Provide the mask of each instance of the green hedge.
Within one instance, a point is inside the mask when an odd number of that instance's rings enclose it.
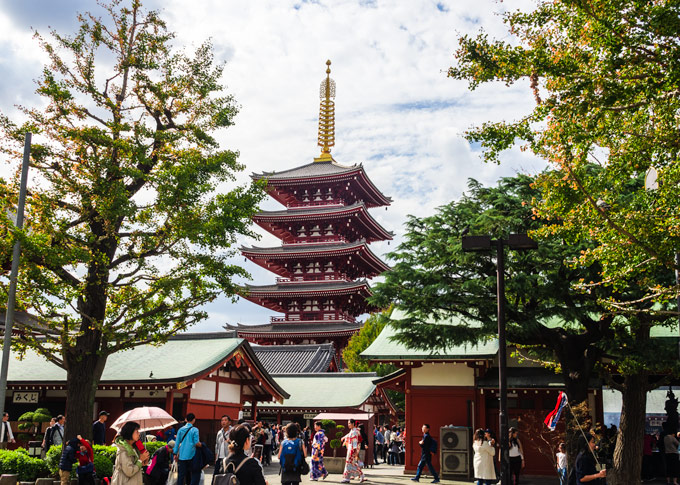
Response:
[[[94,445],[93,448],[95,469],[99,477],[110,477],[113,472],[117,450],[117,446],[110,446]],[[51,447],[46,456],[45,461],[47,469],[54,474],[58,474],[58,468],[62,450],[61,445],[56,445]],[[152,457],[156,450],[166,445],[166,442],[149,442],[144,444]],[[75,470],[76,466],[74,465],[73,472],[75,475]]]
[[[36,478],[41,478],[50,476],[50,471],[46,463],[42,459],[38,458],[29,457],[27,450],[20,448],[16,450],[0,450],[0,474],[18,474],[19,481],[35,481]]]

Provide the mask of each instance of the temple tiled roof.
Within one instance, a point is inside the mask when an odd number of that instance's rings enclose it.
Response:
[[[276,247],[241,247],[242,252],[263,254],[288,255],[295,255],[309,253],[350,252],[365,248],[368,250],[368,246],[365,242],[345,243],[327,243],[315,244],[311,243],[293,244],[288,244]]]
[[[355,293],[356,289],[365,290],[370,294],[370,287],[365,279],[356,281],[328,281],[310,282],[290,283],[267,285],[246,285],[247,295],[258,294],[284,294],[288,293],[293,294],[298,294],[302,293],[307,294],[338,293],[342,294],[347,293]]]
[[[350,334],[359,331],[363,324],[358,322],[353,323],[349,322],[309,321],[302,321],[294,323],[278,323],[272,324],[250,325],[237,324],[236,326],[227,325],[225,329],[236,332],[239,334],[270,334],[273,336],[276,334],[290,335],[307,334]]]
[[[313,373],[322,373],[328,371],[335,357],[335,347],[331,342],[326,344],[304,345],[257,345],[252,347],[259,360],[270,374]]]
[[[362,165],[345,166],[333,161],[327,162],[314,162],[290,169],[277,172],[275,171],[258,174],[253,173],[251,178],[258,179],[265,178],[269,180],[294,179],[350,173],[362,169]]]

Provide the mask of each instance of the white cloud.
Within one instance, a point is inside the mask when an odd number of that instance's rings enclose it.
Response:
[[[467,129],[486,120],[514,119],[530,111],[533,99],[526,85],[489,85],[469,93],[465,84],[445,77],[461,34],[474,34],[481,27],[492,37],[509,39],[499,11],[532,6],[533,2],[525,0],[504,3],[493,0],[423,1],[341,1],[315,2],[270,0],[202,1],[156,0],[145,5],[161,9],[170,29],[177,33],[175,44],[191,49],[211,37],[218,58],[227,62],[223,80],[242,108],[235,125],[217,136],[224,147],[239,150],[247,169],[238,179],[245,182],[251,172],[285,169],[310,162],[319,153],[316,144],[319,84],[324,77],[326,59],[332,59],[332,76],[337,83],[335,160],[345,164],[362,162],[375,184],[395,201],[389,210],[373,210],[374,216],[398,237],[389,247],[385,242],[373,246],[379,255],[395,247],[401,236],[406,214],[423,216],[462,194],[470,176],[488,184],[517,171],[538,171],[544,164],[517,150],[510,151],[501,166],[484,164],[461,135]],[[30,41],[29,23],[13,9],[0,11],[0,36],[0,59],[5,77],[20,81],[21,102],[29,105],[39,103],[28,80],[38,77],[42,56],[35,41]],[[225,298],[208,306],[210,318],[195,330],[218,330],[224,322],[265,323],[269,312],[243,300],[234,305]],[[252,273],[255,284],[270,284],[275,276],[250,262],[235,258]],[[10,90],[0,90],[0,111],[10,114],[17,99]],[[268,234],[257,245],[274,245],[277,241]],[[76,15],[64,8],[59,15]],[[278,207],[270,201],[266,208]]]

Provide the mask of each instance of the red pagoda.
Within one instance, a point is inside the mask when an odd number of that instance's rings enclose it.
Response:
[[[337,163],[329,153],[334,141],[334,112],[335,82],[331,79],[329,66],[327,76],[321,84],[321,102],[318,143],[322,148],[321,155],[311,163],[289,170],[251,175],[256,180],[266,180],[268,194],[285,206],[284,210],[259,212],[253,221],[283,241],[281,246],[265,248],[259,247],[242,248],[242,255],[279,276],[275,284],[263,286],[246,286],[242,294],[244,298],[284,315],[272,317],[268,325],[239,325],[236,329],[239,336],[257,344],[310,344],[333,343],[339,356],[351,337],[362,325],[355,317],[373,310],[366,300],[372,293],[365,278],[372,278],[390,268],[368,248],[371,242],[392,239],[392,234],[384,229],[370,214],[367,209],[389,205],[392,200],[380,192],[367,176],[362,165],[344,166]]]

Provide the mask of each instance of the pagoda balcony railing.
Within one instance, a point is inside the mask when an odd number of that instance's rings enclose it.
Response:
[[[346,323],[344,322],[355,323],[355,318],[349,315],[343,316],[342,314],[338,317],[334,314],[324,314],[321,318],[307,319],[300,319],[298,315],[294,315],[290,317],[270,317],[270,323],[298,323],[319,322],[321,321],[331,323]]]
[[[276,283],[282,284],[291,283],[317,283],[320,281],[343,281],[347,282],[351,280],[346,277],[340,275],[330,274],[308,274],[304,276],[296,276],[291,278],[279,277],[276,278]]]
[[[331,207],[341,207],[345,205],[343,201],[339,199],[332,200],[310,201],[298,201],[287,204],[287,208],[294,209],[302,209],[310,207],[326,206]]]
[[[327,243],[345,243],[350,242],[347,238],[341,235],[330,235],[326,236],[310,236],[300,237],[296,236],[295,242],[288,243],[284,242],[284,245],[310,244]]]

